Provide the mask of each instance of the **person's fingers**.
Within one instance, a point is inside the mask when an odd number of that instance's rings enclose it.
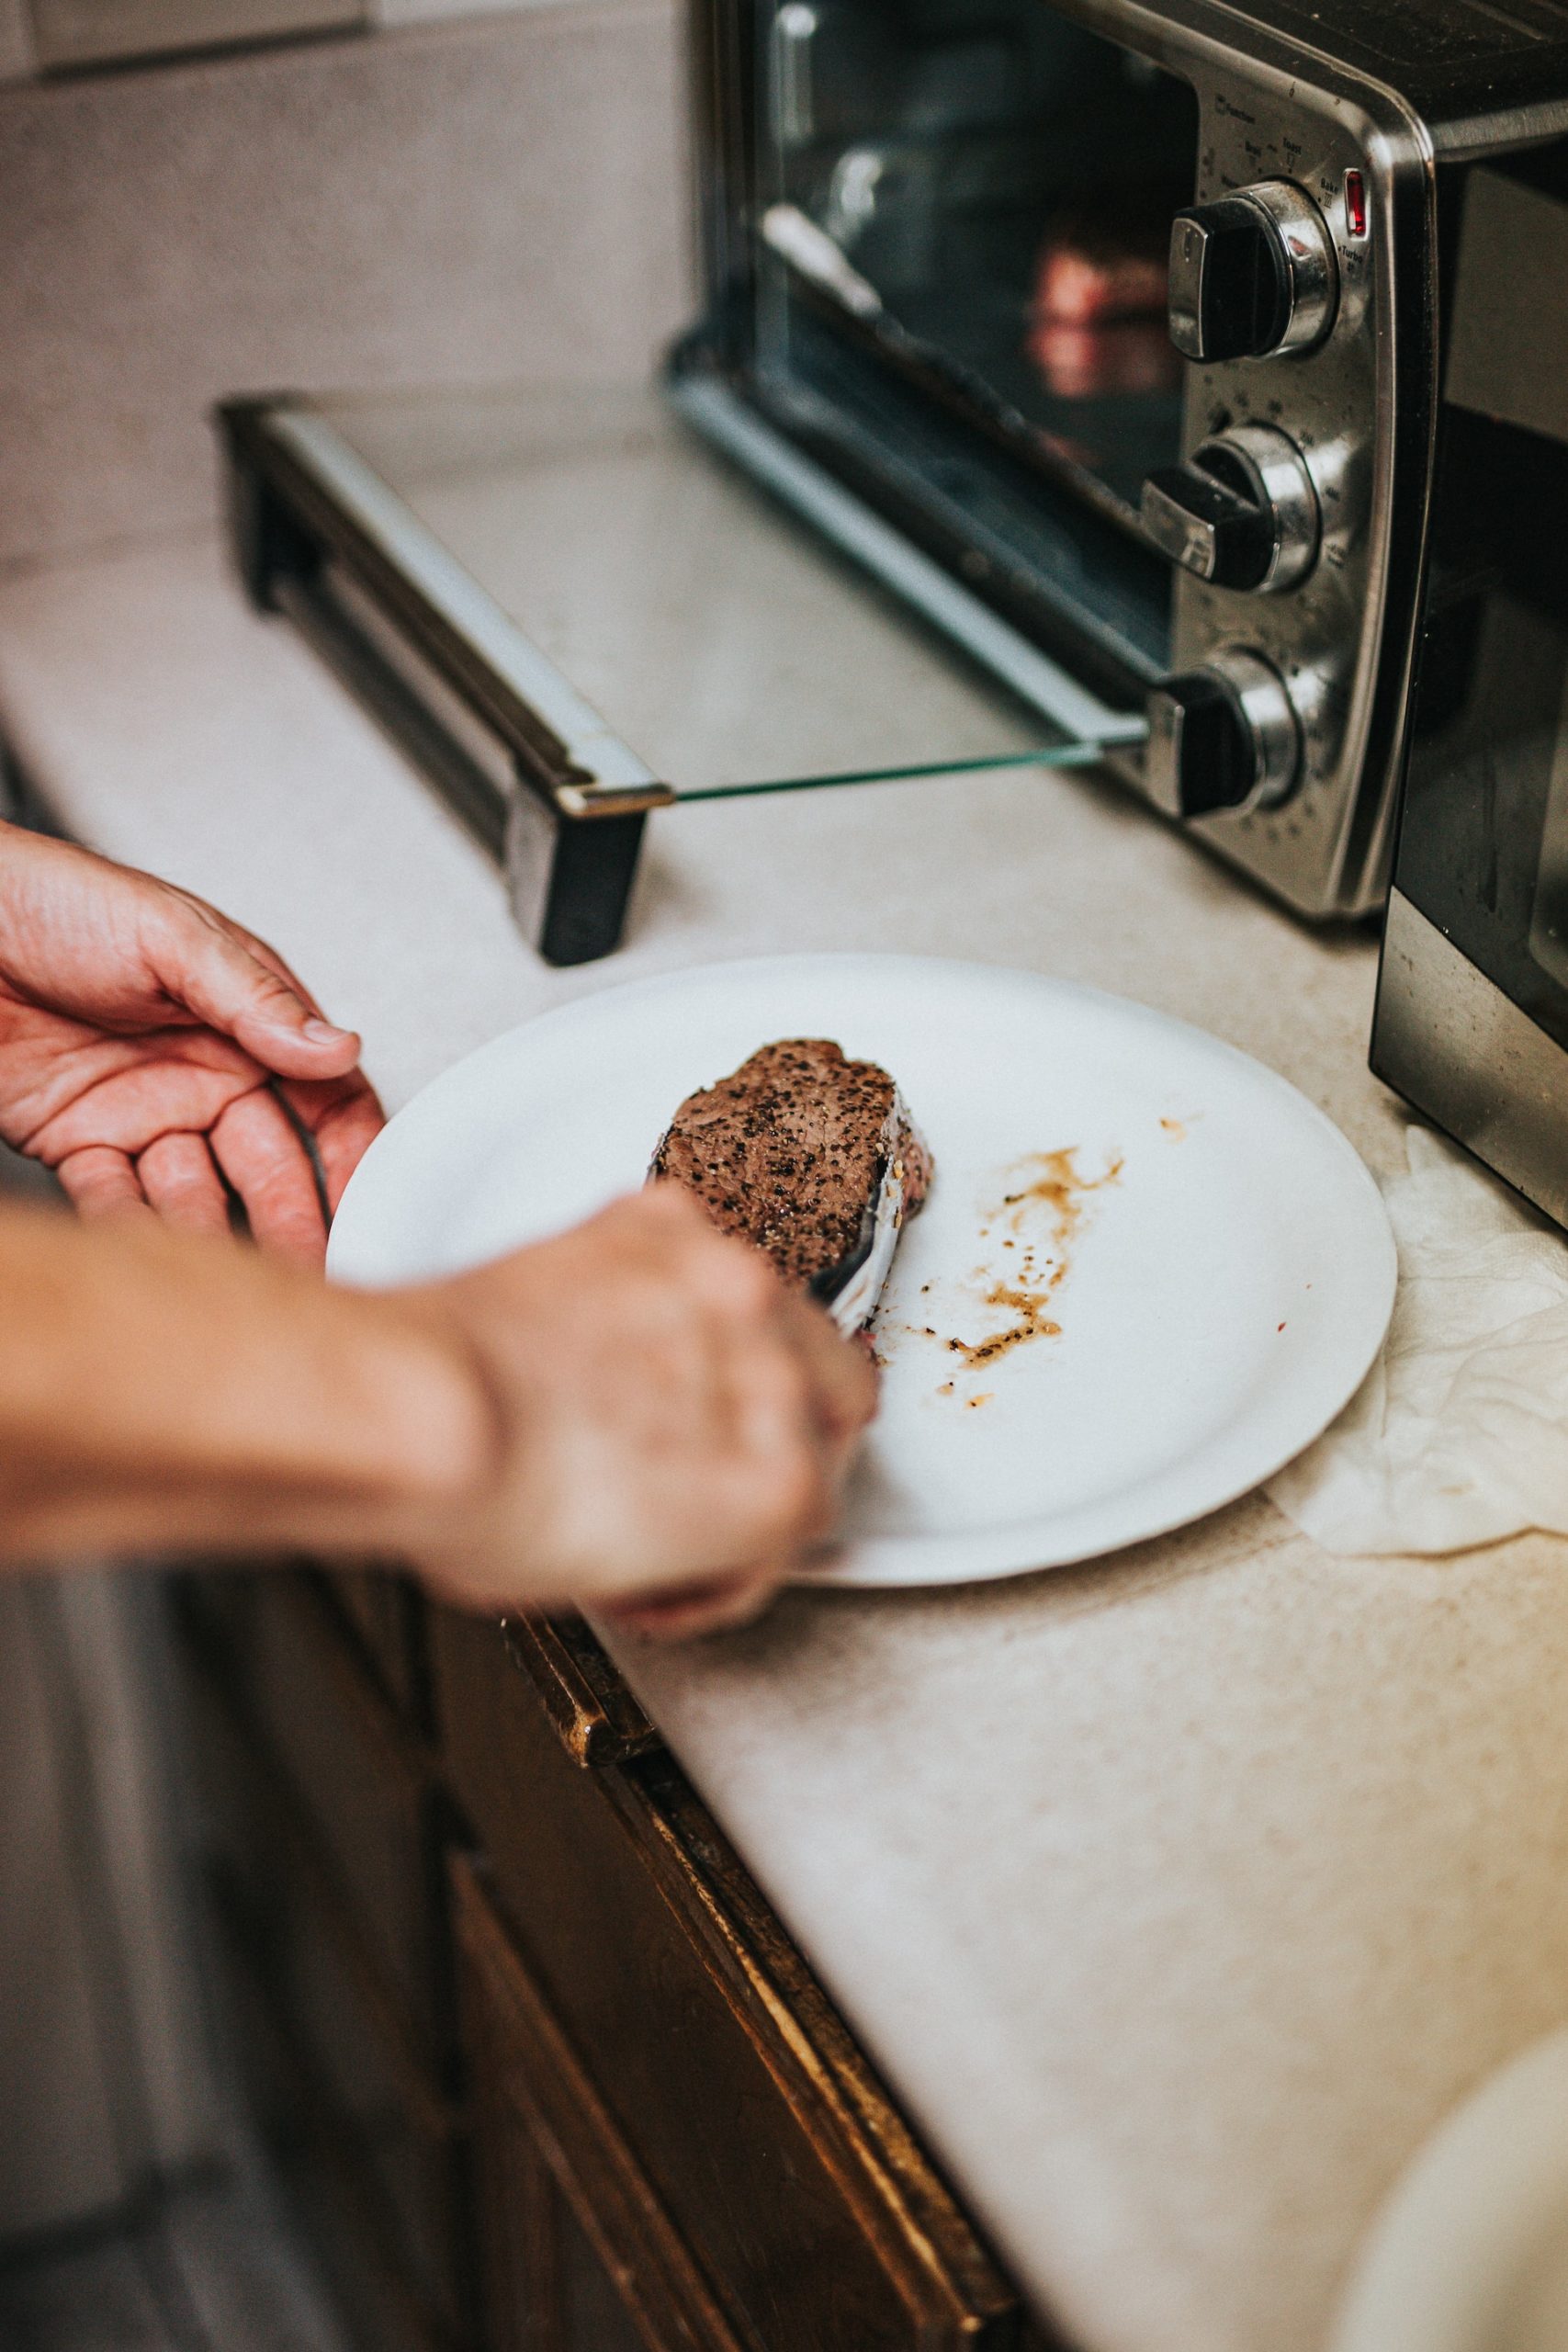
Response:
[[[231,1102],[214,1124],[209,1136],[213,1157],[245,1207],[254,1238],[261,1246],[319,1264],[325,1251],[325,1231],[314,1174],[308,1151],[282,1106],[267,1090],[258,1089]]]
[[[842,1340],[820,1306],[788,1291],[762,1252],[716,1233],[697,1204],[675,1186],[655,1185],[622,1206],[666,1281],[673,1274],[687,1299],[700,1302],[721,1360],[728,1410],[724,1417],[746,1488],[745,1512],[765,1556],[786,1556],[826,1535],[855,1448],[877,1405],[878,1377],[867,1351]]]
[[[225,1235],[229,1230],[229,1200],[204,1136],[187,1133],[173,1133],[156,1139],[136,1160],[136,1172],[149,1203],[168,1222],[201,1231]]]
[[[267,1069],[292,1079],[323,1079],[345,1074],[358,1060],[359,1038],[326,1021],[280,963],[263,959],[236,930],[199,901],[169,891],[155,939],[150,944],[160,985],[176,1005],[237,1042]]]
[[[659,1216],[685,1247],[684,1277],[694,1295],[746,1328],[767,1317],[781,1326],[789,1344],[807,1369],[818,1418],[833,1434],[860,1431],[874,1416],[879,1390],[874,1366],[867,1351],[842,1339],[821,1306],[788,1290],[760,1250],[717,1234],[692,1197],[671,1183],[649,1186],[637,1201]]]
[[[832,1532],[842,1488],[864,1419],[852,1389],[836,1400],[814,1357],[817,1343],[807,1317],[779,1314],[776,1302],[762,1328],[738,1328],[722,1349],[728,1397],[726,1441],[732,1458],[714,1487],[724,1540],[739,1566],[756,1573],[760,1564],[795,1559],[813,1550]],[[843,1345],[829,1328],[824,1362]]]
[[[313,1140],[319,1156],[329,1211],[334,1213],[348,1182],[368,1147],[386,1123],[382,1105],[363,1072],[355,1069],[342,1078],[320,1082],[282,1080],[278,1089]]]
[[[650,1640],[677,1640],[729,1630],[752,1622],[765,1611],[774,1598],[780,1579],[769,1574],[751,1574],[707,1585],[663,1591],[627,1604],[597,1604],[595,1612],[617,1628]]]
[[[204,1131],[231,1097],[255,1086],[264,1075],[254,1061],[231,1042],[209,1032],[170,1028],[127,1039],[96,1038],[61,1057],[51,1080],[58,1101],[27,1137],[27,1148],[51,1164],[89,1147],[103,1145],[135,1157],[160,1133]]]
[[[737,1556],[750,1567],[760,1556],[788,1556],[824,1532],[834,1498],[829,1440],[818,1415],[807,1366],[774,1333],[739,1335],[726,1365],[739,1505],[751,1527],[751,1542]]]
[[[104,1146],[90,1146],[70,1154],[56,1164],[55,1172],[71,1200],[84,1216],[96,1217],[129,1212],[152,1213],[132,1163],[127,1153]]]
[[[431,1306],[456,1317],[478,1351],[497,1403],[503,1464],[474,1547],[426,1566],[476,1603],[510,1591],[512,1546],[542,1592],[568,1592],[644,1633],[671,1638],[745,1620],[830,1532],[849,1453],[875,1405],[875,1377],[863,1353],[841,1340],[818,1308],[790,1297],[764,1256],[716,1232],[696,1205],[671,1187],[622,1200],[576,1229],[432,1290]]]
[[[324,1018],[324,1010],[320,1001],[295,971],[269,943],[227,918],[221,918],[230,931],[241,941],[253,956],[277,978],[316,1014]]]
[[[823,1428],[834,1437],[855,1436],[875,1417],[880,1385],[875,1367],[865,1350],[841,1337],[823,1308],[794,1293],[782,1292],[775,1312],[809,1374],[815,1406]]]

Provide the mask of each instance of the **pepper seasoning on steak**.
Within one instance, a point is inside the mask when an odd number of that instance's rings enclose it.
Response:
[[[869,1324],[884,1288],[904,1218],[919,1210],[933,1173],[930,1155],[890,1075],[875,1063],[848,1059],[835,1042],[797,1038],[763,1046],[729,1077],[694,1094],[681,1105],[653,1159],[649,1181],[680,1182],[698,1199],[716,1227],[763,1250],[787,1283],[820,1299],[846,1337]]]

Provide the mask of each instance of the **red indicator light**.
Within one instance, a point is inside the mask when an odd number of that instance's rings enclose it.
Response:
[[[1347,230],[1349,236],[1358,239],[1364,237],[1367,232],[1367,209],[1363,175],[1358,168],[1346,171],[1344,181],[1344,193]]]

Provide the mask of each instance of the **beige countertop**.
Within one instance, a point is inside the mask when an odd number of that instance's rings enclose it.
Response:
[[[1301,2352],[1321,2342],[1354,2243],[1396,2170],[1438,2118],[1488,2068],[1568,2012],[1568,1557],[1544,1540],[1446,1562],[1330,1560],[1252,1498],[1179,1535],[1089,1566],[968,1591],[792,1596],[746,1635],[626,1661],[650,1710],[1021,2280],[1093,2352]],[[276,942],[341,1019],[357,1023],[390,1108],[464,1050],[549,1004],[642,974],[725,956],[805,948],[916,949],[1026,965],[1116,989],[1209,1027],[1294,1079],[1384,1170],[1401,1164],[1401,1116],[1364,1068],[1375,950],[1297,928],[1105,786],[1027,775],[944,780],[660,814],[624,953],[573,974],[546,971],[509,926],[498,876],[285,628],[249,616],[205,539],[170,540],[0,582],[0,729],[75,831],[210,897]]]

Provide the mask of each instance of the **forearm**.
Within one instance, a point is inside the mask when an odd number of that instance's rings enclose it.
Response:
[[[408,1304],[338,1291],[249,1250],[176,1236],[147,1220],[90,1227],[46,1212],[0,1210],[0,1562],[17,1565],[85,1550],[389,1548],[412,1542],[485,1487],[497,1439],[485,1384],[457,1341]]]

